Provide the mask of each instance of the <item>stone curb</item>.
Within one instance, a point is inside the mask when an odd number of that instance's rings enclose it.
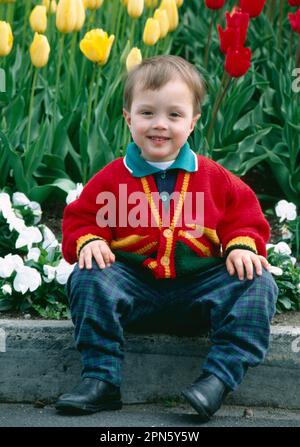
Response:
[[[69,391],[79,381],[81,368],[80,357],[74,345],[72,321],[0,319],[0,402],[34,402],[38,400],[53,402],[62,393]],[[192,337],[157,334],[131,334],[126,334],[126,347],[123,371],[122,394],[124,403],[140,403],[180,397],[180,391],[195,380],[200,374],[202,364],[208,352],[210,344],[207,338],[202,336]],[[272,326],[270,346],[265,362],[258,367],[250,369],[238,390],[227,397],[226,403],[247,406],[264,406],[295,409],[300,409],[300,327],[282,326]]]

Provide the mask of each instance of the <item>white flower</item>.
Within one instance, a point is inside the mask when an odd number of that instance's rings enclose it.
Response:
[[[22,258],[18,255],[7,254],[4,258],[0,258],[0,277],[5,278],[6,278],[10,277],[12,273],[16,270],[20,268],[24,265]]]
[[[291,254],[291,250],[288,244],[284,242],[280,242],[278,243],[277,243],[274,249],[275,252],[278,253],[282,254],[289,255]]]
[[[43,242],[42,247],[48,252],[47,259],[49,262],[53,261],[55,252],[57,247],[59,246],[59,243],[54,234],[46,225],[42,225],[42,230],[44,238]]]
[[[11,201],[9,195],[6,193],[0,193],[0,212],[2,212],[3,216],[6,218],[8,212],[11,211],[12,205],[11,206]]]
[[[266,244],[266,247],[267,251],[271,248],[275,247],[275,245],[273,244]]]
[[[77,183],[76,186],[76,188],[72,190],[70,190],[66,198],[66,203],[68,204],[72,202],[77,199],[80,195],[83,189],[83,187],[82,183]]]
[[[289,220],[293,220],[297,218],[296,206],[295,204],[291,202],[287,202],[286,200],[280,200],[277,204],[275,208],[276,215],[281,218],[280,219],[280,223],[281,222],[286,219]]]
[[[28,250],[27,259],[28,260],[34,260],[32,261],[38,262],[38,260],[40,256],[41,252],[39,248],[35,247],[37,248],[31,248]]]
[[[27,205],[31,202],[30,201],[26,196],[25,194],[19,192],[15,192],[12,197],[12,199],[13,205],[18,206],[22,206]]]
[[[56,247],[58,246],[58,242],[53,232],[45,225],[43,225],[42,228],[43,238],[44,236],[43,245],[42,243],[43,248],[47,249],[48,248]]]
[[[274,266],[270,265],[270,270],[269,270],[273,275],[280,276],[283,274],[283,270],[281,268]]]
[[[34,217],[34,224],[36,224],[41,221],[42,212],[41,207],[39,203],[34,201],[32,201],[26,206],[32,210]]]
[[[21,293],[24,294],[26,293],[28,289],[32,292],[34,291],[41,285],[42,281],[40,273],[35,269],[27,266],[23,266],[17,270],[17,273],[13,283],[13,286],[16,291]]]
[[[31,226],[32,227],[26,227],[21,231],[17,240],[16,243],[15,247],[18,248],[25,246],[26,246],[30,249],[31,248],[33,243],[37,243],[42,241],[42,235],[39,229],[35,227]]]
[[[296,263],[296,261],[297,261],[295,257],[291,256],[290,259],[293,265],[294,267]]]
[[[11,208],[11,211],[7,213],[6,218],[7,222],[9,225],[9,230],[11,231],[15,230],[19,233],[23,231],[26,226],[24,221],[22,218],[16,217],[16,216],[13,210]]]
[[[297,288],[300,294],[300,283],[298,283],[297,286]]]
[[[10,284],[4,284],[1,288],[2,291],[4,295],[12,295],[12,286],[11,288]]]
[[[67,281],[75,266],[75,262],[74,264],[70,264],[68,263],[63,259],[61,259],[57,267],[56,268],[56,279],[58,283],[63,285],[66,284]]]
[[[44,273],[46,276],[44,277],[44,281],[47,283],[51,282],[55,277],[56,272],[56,268],[52,266],[48,265],[44,265],[43,268]]]
[[[286,225],[283,225],[281,229],[282,237],[282,238],[286,240],[290,240],[292,237],[293,236],[292,233],[291,233]]]

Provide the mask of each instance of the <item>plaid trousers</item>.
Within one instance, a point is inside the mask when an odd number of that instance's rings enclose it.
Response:
[[[81,269],[76,265],[66,284],[66,289],[70,305],[72,321],[75,327],[75,342],[83,363],[82,377],[95,377],[120,387],[122,363],[124,356],[124,330],[144,333],[155,332],[184,335],[197,335],[209,330],[212,344],[202,370],[213,374],[225,383],[231,390],[235,390],[242,380],[248,368],[256,366],[264,360],[269,345],[270,327],[271,320],[275,312],[278,288],[271,274],[264,267],[261,277],[254,271],[252,280],[239,280],[236,274],[230,277],[224,261],[206,271],[179,278],[157,280],[143,268],[137,268],[118,261],[101,270],[93,259],[92,269]]]

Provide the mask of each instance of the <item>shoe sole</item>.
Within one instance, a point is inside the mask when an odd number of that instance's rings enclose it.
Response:
[[[211,415],[209,415],[200,402],[194,397],[193,393],[188,390],[185,390],[181,392],[181,393],[190,404],[198,413],[200,416],[202,422],[207,422],[211,419]]]
[[[107,404],[102,404],[98,406],[90,405],[85,405],[83,406],[77,405],[73,403],[63,403],[55,406],[56,410],[62,413],[69,414],[89,414],[107,410],[107,411],[112,410],[119,410],[123,407],[121,406],[123,405],[121,401],[118,401]]]

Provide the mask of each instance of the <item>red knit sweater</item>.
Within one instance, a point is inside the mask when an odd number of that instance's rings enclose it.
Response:
[[[113,161],[96,174],[85,186],[79,198],[65,207],[62,226],[63,234],[62,249],[64,258],[71,264],[77,261],[79,251],[86,242],[99,237],[105,239],[118,259],[125,260],[151,270],[156,278],[173,278],[185,272],[191,272],[210,265],[209,261],[225,256],[232,248],[245,248],[266,257],[266,247],[270,234],[270,227],[263,215],[260,205],[253,191],[244,182],[217,163],[198,154],[198,171],[190,173],[180,169],[175,187],[178,199],[170,202],[170,222],[162,222],[162,209],[161,202],[151,203],[151,193],[158,193],[153,175],[140,178],[133,177],[123,164],[123,157]],[[201,197],[204,202],[204,217],[201,225],[196,226],[196,202]],[[186,211],[187,196],[185,192],[189,193],[193,211]],[[139,191],[139,196],[145,200],[139,200],[131,194]],[[131,223],[136,221],[142,225],[134,227]],[[110,221],[109,226],[103,226],[109,217]],[[102,200],[104,191],[107,200]],[[132,203],[127,203],[129,196]],[[201,230],[196,234],[195,229]]]

